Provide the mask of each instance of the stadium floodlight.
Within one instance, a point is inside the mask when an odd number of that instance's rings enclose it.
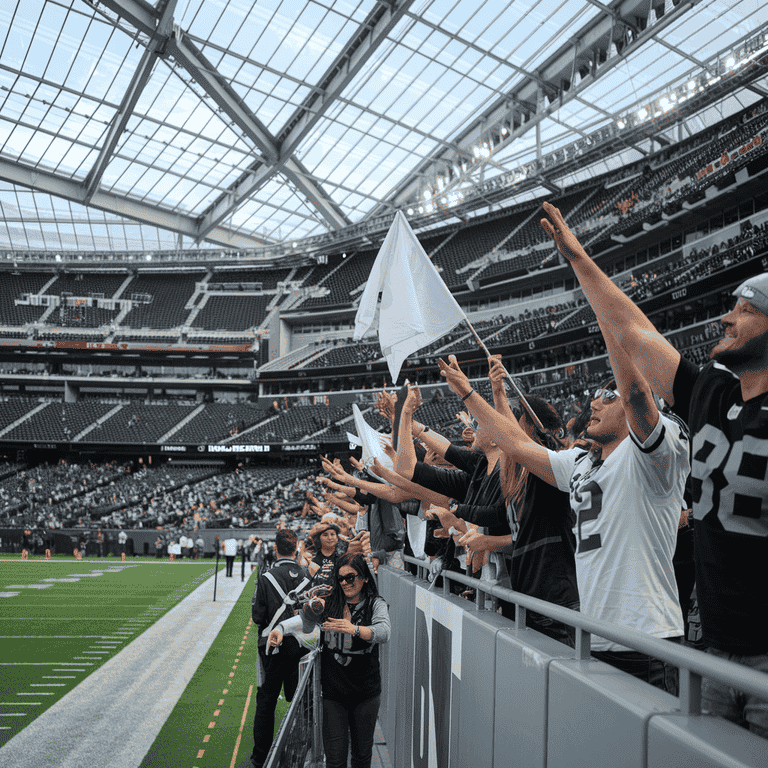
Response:
[[[729,70],[734,68],[736,64],[736,60],[734,56],[730,56],[726,61],[726,66]]]
[[[432,196],[431,192],[429,189],[425,189],[423,193],[423,198],[426,200],[430,200]]]
[[[479,146],[475,145],[472,149],[473,154],[476,159],[480,159],[480,153],[481,151]]]
[[[55,257],[55,261],[57,262],[61,262],[62,260],[62,258],[60,254],[56,254]]]
[[[151,261],[152,259],[152,255],[151,253],[147,253],[146,255],[145,253],[145,260],[147,261]]]
[[[696,82],[694,80],[690,80],[687,85],[688,89],[688,90],[692,91],[695,90],[696,86]]]
[[[626,126],[624,119],[619,119],[616,124],[619,129],[621,130],[625,128]]]
[[[648,112],[644,106],[643,108],[642,108],[638,111],[637,115],[639,119],[639,120],[644,121],[646,120],[648,116]]]
[[[407,213],[408,216],[412,216],[414,212],[415,211],[411,208],[408,208],[406,213]]]

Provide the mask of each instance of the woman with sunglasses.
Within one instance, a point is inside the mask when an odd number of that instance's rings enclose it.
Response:
[[[323,737],[327,768],[346,768],[348,751],[351,744],[352,768],[371,768],[374,732],[380,704],[381,682],[378,646],[390,638],[390,623],[387,604],[379,594],[363,556],[345,554],[336,561],[333,591],[322,605],[311,605],[310,609],[323,629],[321,645],[321,682],[323,701]],[[284,634],[302,630],[302,616],[297,616],[278,624],[269,636],[268,645],[276,648],[282,641]]]

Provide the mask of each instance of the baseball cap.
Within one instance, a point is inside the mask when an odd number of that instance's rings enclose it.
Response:
[[[763,273],[749,278],[740,285],[732,294],[739,298],[743,298],[747,301],[754,307],[768,316],[768,273]]]

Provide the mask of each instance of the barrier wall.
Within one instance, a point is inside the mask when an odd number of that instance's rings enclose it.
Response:
[[[755,768],[768,766],[768,742],[719,717],[682,714],[681,700],[594,659],[579,659],[579,652],[527,628],[516,629],[514,623],[491,611],[479,610],[475,603],[428,589],[428,583],[404,572],[382,567],[379,571],[379,589],[391,608],[392,638],[382,649],[383,696],[380,718],[394,768],[626,768]]]

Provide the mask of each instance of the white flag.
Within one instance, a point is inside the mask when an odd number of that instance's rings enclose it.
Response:
[[[363,449],[362,454],[362,462],[363,466],[376,476],[371,469],[374,458],[379,460],[380,464],[388,469],[394,471],[393,462],[385,452],[381,442],[384,436],[378,432],[365,421],[361,412],[357,404],[353,404],[353,412],[355,425]]]
[[[386,357],[393,383],[397,381],[402,364],[408,356],[437,340],[465,319],[465,315],[450,292],[414,234],[402,212],[399,210],[374,263],[363,294],[355,320],[354,338],[358,340],[366,333],[374,322],[380,293],[379,337],[382,353]]]

